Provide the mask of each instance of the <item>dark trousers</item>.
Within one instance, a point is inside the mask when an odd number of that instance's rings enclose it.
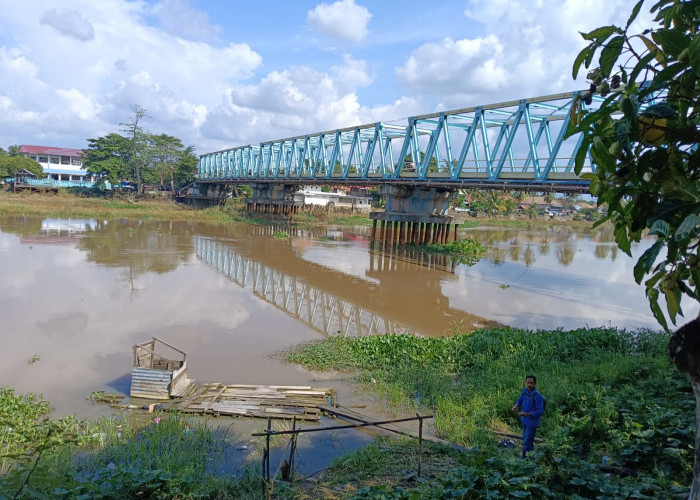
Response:
[[[527,424],[523,424],[523,441],[522,458],[525,458],[528,451],[532,451],[534,448],[534,442],[535,434],[537,429],[537,425]]]

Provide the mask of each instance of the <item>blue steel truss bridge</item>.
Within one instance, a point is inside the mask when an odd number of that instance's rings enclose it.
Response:
[[[236,147],[202,155],[198,166],[198,183],[207,185],[246,184],[310,185],[319,184],[365,186],[393,184],[448,189],[494,189],[571,192],[587,192],[588,181],[574,172],[575,158],[581,143],[581,134],[565,138],[571,120],[588,109],[596,109],[603,99],[595,94],[590,105],[585,105],[578,91],[433,113],[411,117],[404,122],[379,122]],[[586,151],[582,174],[594,172],[595,167]]]

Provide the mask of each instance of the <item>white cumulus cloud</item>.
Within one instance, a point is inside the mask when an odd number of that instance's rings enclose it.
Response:
[[[631,8],[628,2],[621,0],[565,0],[561,2],[549,2],[542,0],[471,0],[464,13],[467,18],[478,25],[480,35],[425,43],[414,49],[404,63],[396,68],[396,76],[414,93],[435,96],[439,101],[438,108],[448,109],[550,94],[577,89],[584,85],[581,78],[578,83],[572,80],[571,71],[572,63],[584,44],[579,32],[586,32],[602,25],[612,24],[625,25]]]
[[[361,42],[368,34],[368,30],[367,26],[372,16],[372,15],[366,7],[355,4],[354,0],[340,0],[330,4],[323,3],[308,11],[307,18],[311,25],[320,31],[330,36],[355,43]]]

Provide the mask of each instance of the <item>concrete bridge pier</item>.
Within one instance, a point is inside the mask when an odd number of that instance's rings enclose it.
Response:
[[[294,195],[298,187],[294,185],[277,184],[269,183],[255,183],[250,185],[253,190],[253,197],[246,198],[247,210],[253,212],[286,215],[297,214],[302,207],[300,202],[294,202]]]
[[[382,194],[386,200],[384,212],[370,212],[370,217],[373,221],[372,229],[370,238],[373,246],[378,241],[380,246],[388,247],[410,243],[418,245],[439,243],[444,244],[448,242],[452,233],[453,217],[447,215],[450,200],[455,196],[455,190],[444,188],[429,188],[417,186],[389,186],[382,187]],[[453,240],[457,240],[457,230],[458,224],[454,224]]]
[[[206,186],[205,196],[212,199],[219,200],[226,198],[231,197],[231,188],[225,184],[210,184]]]

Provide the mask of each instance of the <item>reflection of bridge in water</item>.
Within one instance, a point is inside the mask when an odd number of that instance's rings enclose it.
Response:
[[[367,275],[369,280],[356,277],[302,259],[291,247],[290,241],[261,237],[255,241],[255,245],[219,241],[198,235],[195,239],[196,254],[203,262],[214,267],[241,287],[325,335],[359,336],[377,334],[418,334],[438,336],[457,324],[462,331],[496,324],[449,306],[449,300],[441,293],[441,281],[456,277],[452,274],[415,264],[398,255],[369,254],[373,264]]]

